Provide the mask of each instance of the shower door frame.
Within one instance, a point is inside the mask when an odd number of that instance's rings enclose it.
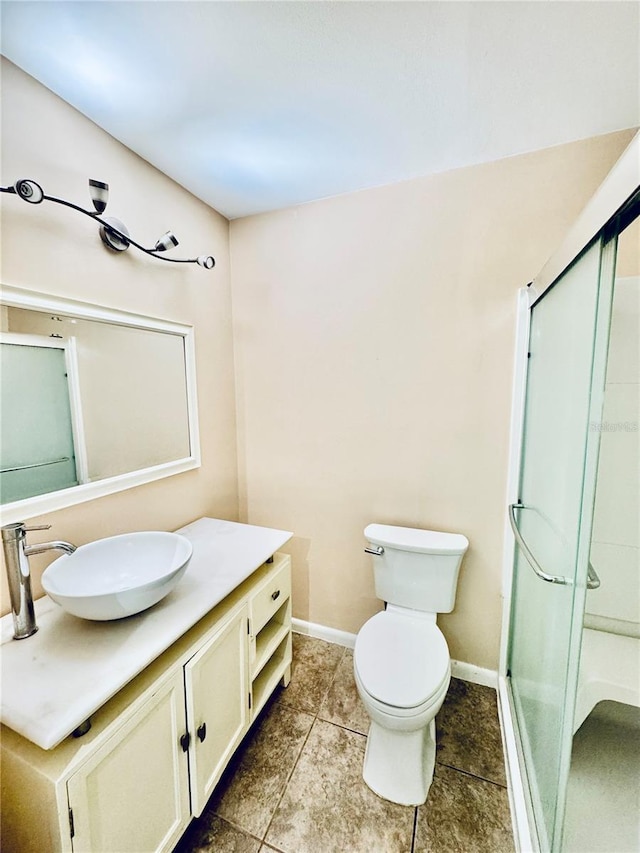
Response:
[[[531,308],[560,277],[616,216],[629,200],[640,188],[640,131],[634,137],[629,145],[569,231],[564,241],[533,281],[518,292],[516,338],[515,345],[509,461],[506,504],[517,502],[520,476]],[[511,623],[511,597],[516,543],[505,511],[503,562],[503,616],[501,646],[498,677],[498,702],[506,755],[511,807],[518,850],[536,853],[540,850],[527,781],[521,769],[521,747],[511,699],[507,671]]]

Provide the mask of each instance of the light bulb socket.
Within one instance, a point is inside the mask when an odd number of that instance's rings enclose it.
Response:
[[[91,199],[95,209],[98,214],[102,214],[106,209],[108,200],[109,186],[107,183],[101,182],[93,179],[89,179],[89,190]]]
[[[114,251],[121,252],[128,249],[130,242],[126,238],[130,236],[127,228],[122,222],[114,218],[105,218],[106,225],[102,225],[99,230],[100,237],[105,245],[110,249]]]
[[[212,269],[215,264],[215,259],[211,256],[207,256],[201,255],[196,260],[197,264],[207,269]]]
[[[19,197],[31,204],[37,204],[42,202],[44,198],[44,193],[40,185],[34,181],[26,179],[19,179],[14,186],[16,192]]]
[[[168,231],[156,242],[154,251],[165,251],[175,247],[179,244],[178,240],[175,236],[171,231]]]

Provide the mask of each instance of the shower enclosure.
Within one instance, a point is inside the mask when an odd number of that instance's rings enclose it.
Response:
[[[587,591],[595,596],[600,583],[592,551],[592,534],[608,355],[618,236],[640,215],[640,135],[636,137],[576,224],[565,243],[520,298],[521,306],[515,389],[505,566],[507,604],[500,683],[500,700],[512,782],[518,834],[522,847],[545,851],[564,850],[563,835],[574,732],[588,697],[581,691],[580,668]]]

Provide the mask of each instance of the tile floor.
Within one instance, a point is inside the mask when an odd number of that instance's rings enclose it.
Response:
[[[201,817],[193,822],[174,853],[339,853],[499,853],[514,851],[495,690],[454,679],[436,721],[438,737],[436,772],[426,805],[417,808],[394,805],[374,795],[360,777],[369,722],[354,685],[352,652],[339,646],[294,634],[294,655],[291,684],[285,690],[279,687],[234,756]]]

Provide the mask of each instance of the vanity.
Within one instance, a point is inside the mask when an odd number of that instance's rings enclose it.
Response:
[[[35,602],[39,631],[27,640],[13,641],[11,615],[2,618],[2,843],[7,853],[102,851],[106,853],[172,851],[193,817],[200,815],[233,753],[278,684],[288,685],[291,669],[291,557],[278,551],[292,536],[289,532],[205,518],[176,531],[189,539],[194,549],[186,574],[171,594],[147,611],[115,622],[89,622],[69,615],[47,597]]]

